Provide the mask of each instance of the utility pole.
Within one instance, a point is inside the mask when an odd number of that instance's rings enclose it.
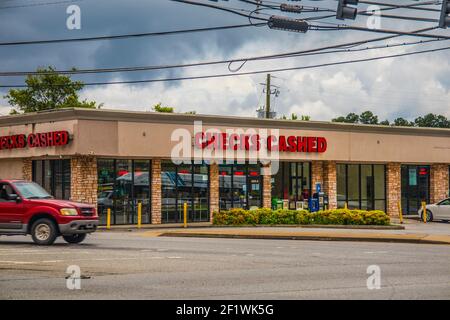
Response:
[[[267,74],[266,87],[266,109],[265,118],[268,119],[270,118],[270,112],[271,108],[270,104],[271,88],[271,74]]]
[[[273,110],[272,112],[271,103],[271,96],[273,95],[276,97],[278,97],[280,93],[279,87],[271,84],[271,80],[272,78],[271,74],[267,74],[267,78],[265,83],[261,83],[259,84],[264,86],[263,93],[267,94],[266,95],[266,102],[265,106],[261,106],[256,110],[257,112],[258,118],[262,118],[271,119],[275,118],[276,114]]]

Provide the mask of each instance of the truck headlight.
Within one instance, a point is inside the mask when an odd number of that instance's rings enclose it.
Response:
[[[61,215],[66,216],[76,216],[78,215],[78,211],[76,209],[72,208],[62,208],[64,209],[60,209],[60,211]]]

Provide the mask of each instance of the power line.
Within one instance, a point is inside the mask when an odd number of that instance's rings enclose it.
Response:
[[[361,31],[378,33],[393,34],[405,36],[421,37],[438,39],[450,39],[450,36],[440,35],[430,34],[420,33],[420,34],[395,30],[381,29],[375,29],[364,27],[352,26],[344,25],[340,27],[338,25],[337,30],[350,30]]]
[[[188,64],[168,65],[152,66],[130,67],[108,68],[83,69],[61,70],[52,71],[60,74],[66,75],[89,74],[114,73],[127,72],[131,72],[152,71],[156,70],[195,67],[222,64],[229,64],[234,62],[249,61],[258,61],[278,59],[291,58],[315,55],[319,55],[335,53],[348,53],[365,51],[379,49],[384,49],[407,46],[426,44],[433,42],[446,41],[445,39],[431,39],[412,42],[407,42],[389,45],[389,44],[375,46],[356,49],[346,48],[348,45],[342,45],[343,49],[318,51],[307,53],[300,53],[298,52],[290,54],[276,55],[261,57],[242,58],[238,59],[206,62],[201,62]],[[10,72],[0,72],[0,76],[7,77],[25,76],[34,75],[43,75],[50,74],[53,72],[43,71],[14,71]],[[321,50],[320,48],[316,50]]]
[[[397,9],[419,10],[425,11],[440,12],[440,10],[439,9],[427,8],[419,7],[417,6],[422,6],[425,4],[419,3],[415,4],[415,6],[407,5],[400,5],[396,4],[379,2],[375,1],[359,1],[359,3],[374,5],[385,6]],[[434,3],[429,3],[425,5],[431,4],[429,5],[438,5],[440,1],[434,1]]]
[[[234,9],[227,8],[223,6],[216,5],[205,3],[201,3],[193,1],[187,0],[170,0],[170,1],[188,4],[199,6],[207,7],[217,9],[223,11],[224,11],[248,18],[250,18],[263,21],[268,21],[268,19],[258,17],[250,16],[246,14],[239,12]]]
[[[311,69],[324,67],[338,65],[350,64],[355,63],[372,61],[408,56],[441,51],[450,50],[450,46],[448,47],[438,48],[426,50],[409,52],[407,53],[381,56],[369,58],[348,60],[307,66],[294,67],[264,70],[246,72],[221,74],[197,76],[180,77],[156,79],[122,81],[102,82],[96,82],[84,83],[85,86],[116,85],[119,84],[130,84],[153,83],[160,82],[179,81],[203,79],[220,78],[238,76],[251,75],[265,73],[283,72],[288,71]],[[0,85],[0,88],[24,88],[29,87],[26,85]],[[53,85],[56,87],[65,85]]]
[[[43,40],[28,41],[6,42],[0,43],[0,46],[14,46],[23,45],[46,44],[62,43],[71,42],[93,41],[106,40],[112,40],[134,38],[145,37],[174,35],[178,34],[202,32],[224,30],[243,28],[262,25],[266,25],[266,23],[259,23],[257,24],[244,24],[223,26],[213,27],[199,28],[168,31],[145,33],[127,34],[121,35],[103,36],[80,38],[61,39]]]
[[[66,0],[64,1],[45,2],[41,3],[24,4],[20,5],[11,5],[3,7],[0,6],[0,10],[5,9],[19,8],[32,7],[42,6],[51,5],[66,4],[70,3],[74,3],[79,2],[84,0]]]

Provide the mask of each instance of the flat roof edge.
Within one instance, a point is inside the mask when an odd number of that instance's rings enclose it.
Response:
[[[306,121],[290,120],[268,119],[216,115],[164,113],[133,111],[106,109],[91,109],[69,108],[56,110],[17,115],[5,116],[0,116],[0,127],[38,123],[72,120],[120,121],[135,122],[149,122],[183,124],[191,124],[195,121],[201,121],[207,125],[242,127],[251,127],[266,128],[324,130],[354,132],[381,133],[431,136],[437,136],[450,137],[450,129],[438,128],[398,127],[375,125],[370,125],[354,124],[319,121]]]

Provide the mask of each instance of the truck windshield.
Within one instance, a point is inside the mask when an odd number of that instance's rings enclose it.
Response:
[[[13,184],[18,190],[19,191],[23,198],[30,199],[49,199],[53,198],[48,192],[39,185],[35,183],[29,182],[17,182]]]

